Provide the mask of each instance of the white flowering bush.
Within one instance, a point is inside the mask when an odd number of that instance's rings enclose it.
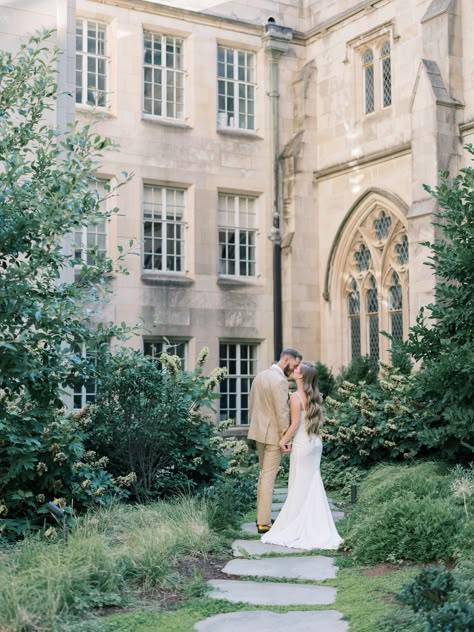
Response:
[[[339,387],[335,396],[326,398],[325,403],[326,418],[323,428],[323,437],[326,457],[344,466],[368,466],[385,460],[400,460],[409,461],[423,452],[426,448],[424,429],[425,420],[423,407],[413,396],[413,382],[417,376],[403,375],[392,367],[384,366],[379,380],[371,385],[363,382],[355,384],[346,380]]]

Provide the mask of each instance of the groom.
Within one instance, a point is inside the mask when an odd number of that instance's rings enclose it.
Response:
[[[253,381],[250,393],[250,422],[248,438],[255,440],[258,453],[260,470],[257,493],[257,525],[258,533],[266,533],[271,528],[271,509],[274,483],[280,463],[282,452],[289,452],[289,448],[285,450],[280,450],[279,442],[289,426],[288,387],[288,379],[302,360],[301,354],[293,349],[286,349],[282,353],[278,362],[257,375]]]

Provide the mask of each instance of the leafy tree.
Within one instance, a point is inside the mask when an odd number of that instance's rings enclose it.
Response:
[[[433,190],[429,187],[425,187],[437,200],[441,209],[437,214],[435,225],[439,232],[439,238],[432,243],[424,243],[432,250],[427,265],[432,269],[436,279],[435,292],[435,301],[421,310],[415,325],[411,328],[405,348],[423,366],[417,377],[418,396],[432,412],[431,444],[442,448],[447,456],[472,456],[474,449],[474,217],[474,167],[463,168],[457,177],[451,180],[448,172],[441,173],[441,184]],[[466,148],[474,156],[474,149],[472,145]]]
[[[47,449],[46,429],[53,422],[69,424],[62,414],[61,390],[91,376],[92,366],[81,359],[77,345],[105,345],[110,337],[124,334],[125,327],[99,324],[96,317],[97,308],[107,297],[107,282],[121,266],[122,256],[114,262],[92,250],[87,263],[77,260],[63,247],[75,230],[104,221],[106,215],[101,209],[101,199],[93,185],[101,152],[111,146],[109,141],[93,133],[90,127],[73,126],[67,131],[54,129],[44,122],[55,105],[57,53],[47,47],[48,32],[34,37],[15,54],[0,51],[0,516],[7,520],[35,519],[35,506],[59,493],[70,494],[73,485],[58,477],[43,477],[37,467]],[[81,448],[75,447],[70,458],[80,459]],[[59,461],[52,459],[52,466],[60,470]],[[61,445],[54,450],[63,453]]]

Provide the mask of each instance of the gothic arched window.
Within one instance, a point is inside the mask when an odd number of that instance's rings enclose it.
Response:
[[[408,240],[403,217],[388,208],[377,203],[362,215],[358,223],[354,222],[351,228],[352,240],[345,242],[349,245],[345,251],[343,286],[347,328],[347,334],[342,337],[349,341],[344,362],[360,355],[369,355],[375,369],[380,360],[387,363],[390,359],[389,349],[390,341],[379,332],[385,331],[400,340],[407,335],[408,317]]]
[[[363,63],[364,89],[364,95],[365,113],[370,113],[375,111],[375,86],[374,63],[374,56],[373,52],[370,48],[364,54],[362,59]]]

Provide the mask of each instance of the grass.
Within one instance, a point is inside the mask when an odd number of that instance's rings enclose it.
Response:
[[[58,631],[64,629],[67,623],[98,607],[135,605],[145,595],[149,597],[161,589],[175,588],[183,583],[183,579],[176,571],[176,562],[201,558],[222,552],[229,544],[209,527],[210,506],[206,501],[183,497],[171,503],[160,503],[135,507],[120,505],[82,517],[72,531],[67,546],[60,539],[49,541],[42,536],[36,535],[13,547],[2,549],[0,553],[0,632]]]

